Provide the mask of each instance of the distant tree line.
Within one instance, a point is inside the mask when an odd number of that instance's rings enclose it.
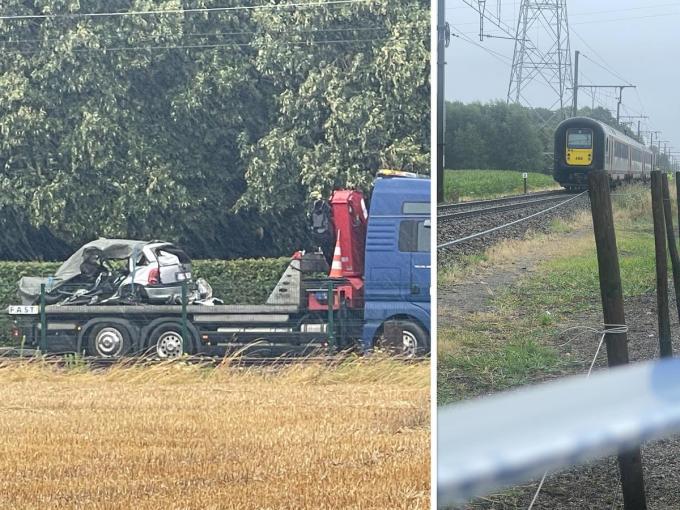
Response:
[[[430,86],[429,81],[429,1],[409,0],[285,7],[273,2],[265,9],[217,10],[191,13],[93,17],[72,14],[223,7],[224,0],[137,0],[4,0],[2,15],[54,14],[58,17],[4,19],[0,26],[0,212],[3,237],[0,259],[62,259],[76,246],[97,236],[170,239],[181,243],[195,257],[281,256],[306,243],[305,213],[312,190],[328,195],[335,186],[353,186],[369,191],[377,170],[384,166],[429,173]]]
[[[530,108],[515,104],[498,101],[497,102],[464,104],[460,102],[449,102],[446,106],[446,146],[445,157],[446,167],[452,169],[503,169],[552,173],[554,145],[554,131],[557,125],[565,116],[560,113],[541,108]],[[617,126],[616,120],[608,110],[600,107],[593,109],[587,107],[579,110],[578,115],[598,119],[636,139],[636,135],[626,126]],[[665,158],[662,154],[660,164],[664,165]]]

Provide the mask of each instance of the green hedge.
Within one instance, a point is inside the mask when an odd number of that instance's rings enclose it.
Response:
[[[274,258],[270,259],[208,260],[193,260],[193,270],[194,278],[205,278],[212,286],[214,296],[220,298],[227,304],[255,304],[264,303],[288,264],[290,258]],[[8,305],[20,303],[17,296],[17,283],[22,276],[48,276],[53,274],[61,263],[49,262],[14,262],[0,261],[0,343],[9,336],[9,324],[5,312]]]

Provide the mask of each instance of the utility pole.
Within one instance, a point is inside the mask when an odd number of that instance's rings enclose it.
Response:
[[[580,51],[576,49],[575,53],[574,68],[574,78],[573,101],[573,105],[572,116],[575,117],[577,116],[578,108],[578,90],[579,84],[578,86],[579,68],[579,61]]]
[[[669,156],[671,159],[672,163],[672,167],[676,172],[680,171],[680,163],[678,159],[678,156],[680,156],[680,152],[677,152],[669,151]],[[676,182],[676,186],[680,186],[680,184]],[[680,219],[680,212],[679,214],[679,221]]]
[[[651,131],[644,131],[640,133],[648,134],[650,138],[649,140],[649,144],[647,144],[649,148],[653,148],[654,146],[654,138],[656,134],[657,136],[662,132],[660,131],[653,131],[649,130]]]
[[[572,112],[573,116],[577,116],[578,106],[578,91],[579,87],[592,89],[599,88],[611,88],[618,89],[617,114],[616,121],[617,119],[617,126],[620,122],[620,108],[622,101],[622,92],[624,88],[636,88],[636,85],[579,85],[579,58],[581,53],[578,49],[575,52],[574,64],[573,91],[573,101]],[[638,128],[638,138],[639,136],[639,126]],[[639,118],[648,118],[640,116]],[[518,28],[518,35],[519,33],[519,26]]]
[[[577,85],[575,81],[574,93],[576,96],[578,88],[588,88],[592,89],[603,88],[609,88],[618,89],[617,116],[616,115],[617,124],[621,123],[620,122],[620,108],[622,101],[622,93],[623,89],[628,88],[636,88],[636,85],[593,85],[589,84],[581,85]]]
[[[657,145],[658,149],[657,153],[660,159],[661,151],[661,144],[663,143],[665,144],[669,142],[670,141],[659,140],[661,139],[657,140]],[[664,154],[665,156],[665,151]]]
[[[437,118],[437,140],[436,167],[437,202],[440,203],[444,201],[444,167],[445,163],[444,159],[445,143],[445,99],[444,86],[445,82],[444,78],[445,64],[445,48],[449,46],[450,38],[450,29],[448,24],[445,19],[445,0],[438,0],[437,25]]]
[[[637,119],[637,134],[639,140],[641,136],[641,119],[649,119],[649,117],[647,116],[642,115],[638,115],[636,116],[621,116],[621,119],[630,119],[632,120]]]
[[[656,135],[658,139],[660,136],[661,131],[650,131],[650,147],[653,153],[654,143],[654,135]],[[658,151],[654,158],[653,166],[654,168],[658,167]]]
[[[620,116],[620,108],[622,101],[622,93],[624,88],[636,88],[636,86],[632,85],[624,85],[622,86],[618,86],[619,92],[618,100],[617,105],[617,124],[619,124]]]

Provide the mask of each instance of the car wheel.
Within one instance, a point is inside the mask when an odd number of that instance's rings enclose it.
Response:
[[[185,353],[190,353],[192,344],[191,338],[184,338],[181,325],[177,324],[169,324],[157,327],[151,334],[149,345],[151,353],[161,359],[175,359],[180,357]],[[192,335],[188,332],[188,336]]]
[[[88,337],[87,349],[87,353],[92,356],[96,356],[102,358],[117,358],[122,356],[127,353],[130,347],[131,343],[130,335],[126,327],[118,324],[102,324],[94,327]]]

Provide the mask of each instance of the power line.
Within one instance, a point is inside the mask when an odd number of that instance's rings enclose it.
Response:
[[[629,85],[631,84],[631,82],[625,79],[605,66],[600,64],[596,61],[590,58],[586,55],[582,53],[581,52],[581,56],[607,72],[613,76],[619,79]]]
[[[385,30],[390,30],[386,27],[356,27],[334,28],[321,29],[299,30],[271,30],[228,32],[188,32],[175,34],[179,37],[217,37],[239,35],[289,34],[298,34],[336,32],[342,32],[346,31],[359,32]],[[6,40],[0,40],[0,44],[39,43],[58,42],[64,40],[57,38],[48,38],[46,39],[28,39]],[[149,39],[153,39],[159,37],[156,33],[155,34],[139,35],[135,37],[142,40]],[[98,40],[98,34],[91,34],[92,37],[87,39],[78,39],[78,42],[84,42],[88,40]]]
[[[676,12],[663,13],[641,16],[628,17],[618,18],[614,18],[594,20],[585,21],[573,23],[575,25],[580,25],[598,23],[608,23],[620,21],[637,20],[652,18],[674,16],[680,15],[680,12],[676,11]]]
[[[674,3],[652,4],[648,4],[643,7],[621,8],[603,10],[595,11],[582,12],[573,14],[573,16],[589,16],[595,14],[607,14],[617,12],[633,11],[640,10],[647,10],[656,8],[667,7],[680,7],[680,2],[672,2]]]
[[[458,32],[459,33],[451,35],[458,36],[462,40],[479,48],[498,60],[509,66],[511,62],[509,57],[488,48],[478,43],[467,36],[466,34]],[[453,24],[450,28],[456,28]]]
[[[216,12],[258,10],[273,10],[297,7],[313,7],[332,6],[348,4],[373,2],[375,0],[330,0],[325,2],[304,2],[273,4],[266,4],[251,6],[241,6],[223,7],[180,9],[138,11],[125,11],[94,13],[71,13],[49,14],[9,15],[0,16],[0,20],[55,19],[69,18],[106,17],[136,16],[166,14],[183,14]]]
[[[510,38],[514,39],[515,35],[512,31],[512,27],[509,26],[502,20],[492,15],[488,15],[479,8],[479,3],[475,4],[472,0],[462,0],[464,3],[476,11],[480,16],[480,23],[485,19],[490,22],[502,31]],[[480,30],[480,38],[481,40],[486,35]],[[483,28],[480,25],[480,29]]]
[[[128,51],[155,50],[192,49],[214,49],[230,47],[251,47],[255,43],[226,43],[202,45],[176,45],[154,46],[138,46],[116,47],[86,48],[81,48],[68,50],[62,53],[74,53],[105,52],[109,51],[114,52]],[[417,40],[403,37],[397,37],[393,38],[344,39],[321,41],[279,41],[278,43],[297,45],[336,44],[347,43],[358,43],[393,40]],[[58,51],[53,48],[37,48],[39,49],[8,51],[3,54],[30,54],[51,51]]]
[[[569,30],[576,35],[581,42],[594,54],[597,56],[600,61],[599,65],[607,71],[613,76],[622,81],[627,83],[631,83],[624,78],[610,67],[606,63],[606,59],[593,48],[577,31],[573,29],[572,25]],[[592,62],[598,64],[593,59],[582,54],[580,54]]]

